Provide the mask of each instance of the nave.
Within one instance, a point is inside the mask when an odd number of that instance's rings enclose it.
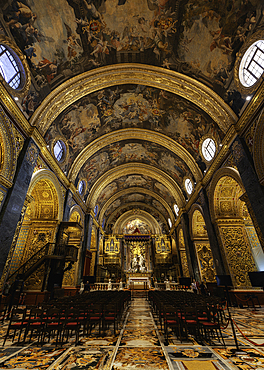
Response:
[[[18,343],[18,333],[13,339],[11,335],[2,347],[9,320],[5,320],[1,328],[0,369],[56,369],[60,370],[69,369],[130,370],[134,369],[141,370],[167,369],[188,370],[260,369],[264,368],[264,310],[260,307],[254,311],[250,308],[237,308],[231,307],[231,314],[235,324],[238,349],[236,347],[230,323],[225,318],[221,324],[225,347],[216,336],[208,338],[208,342],[190,330],[188,337],[179,337],[177,330],[167,329],[169,334],[165,335],[164,324],[153,305],[153,300],[150,294],[154,292],[133,291],[130,302],[125,306],[119,326],[115,334],[113,325],[107,326],[104,331],[99,331],[99,325],[93,326],[90,333],[80,333],[77,344],[75,333],[61,342],[56,342],[56,336],[52,336],[43,343],[37,341],[37,336],[27,337],[23,344],[22,337]],[[225,317],[227,317],[226,305],[224,307]],[[93,296],[93,292],[88,294]]]

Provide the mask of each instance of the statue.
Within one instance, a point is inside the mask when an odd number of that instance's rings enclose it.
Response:
[[[112,290],[112,286],[111,279],[109,279],[108,286],[108,290]]]

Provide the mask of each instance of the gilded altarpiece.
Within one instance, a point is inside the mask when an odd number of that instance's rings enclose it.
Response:
[[[54,221],[48,220],[42,221],[44,220],[34,220],[30,221],[25,221],[22,227],[26,227],[29,222],[29,228],[28,235],[25,246],[23,256],[21,263],[22,264],[34,256],[38,251],[43,250],[35,256],[38,259],[45,255],[45,249],[42,248],[48,243],[53,243],[54,241],[56,231],[58,222],[55,219]],[[37,270],[32,273],[25,283],[25,289],[32,290],[37,290],[41,289],[44,275],[45,271],[45,266],[43,263]],[[36,262],[33,257],[32,264]]]
[[[251,286],[250,280],[249,280],[247,272],[252,271],[256,271],[256,267],[254,261],[251,251],[244,225],[235,224],[231,226],[232,220],[228,220],[228,226],[222,225],[218,223],[219,228],[226,255],[227,260],[229,264],[230,273],[232,277],[233,283],[236,287],[242,287]]]
[[[189,271],[187,258],[185,246],[183,233],[182,229],[180,229],[179,234],[179,243],[180,255],[182,267],[183,272],[183,276],[185,277],[189,277],[190,275]]]

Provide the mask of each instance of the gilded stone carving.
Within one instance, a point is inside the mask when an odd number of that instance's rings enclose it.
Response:
[[[199,181],[202,177],[202,173],[194,159],[186,149],[174,140],[170,138],[163,134],[145,129],[131,128],[130,129],[126,129],[114,131],[94,140],[94,141],[85,147],[75,160],[69,172],[69,179],[74,182],[81,168],[86,161],[94,154],[101,149],[110,144],[118,141],[139,138],[143,140],[150,141],[157,144],[161,145],[174,153],[182,159],[187,165],[190,169],[196,181]]]
[[[27,151],[26,158],[29,163],[31,163],[32,166],[36,166],[35,165],[38,155],[38,148],[32,143],[31,143]]]
[[[158,235],[160,236],[156,236],[155,241],[155,246],[156,252],[157,254],[164,253],[171,253],[171,243],[169,238],[165,235]]]
[[[251,286],[250,281],[246,272],[252,271],[256,271],[256,268],[250,248],[245,230],[242,226],[225,226],[219,225],[221,235],[225,251],[231,274],[233,279],[233,283],[238,287],[247,286]]]
[[[87,199],[86,204],[89,204],[92,209],[95,207],[97,199],[104,188],[117,178],[127,175],[137,174],[146,175],[154,178],[166,187],[174,197],[177,204],[181,207],[186,203],[181,190],[177,182],[173,180],[170,176],[160,170],[149,165],[144,164],[140,163],[128,163],[119,166],[119,171],[117,172],[115,168],[112,169],[103,174],[96,182],[93,186],[91,190]]]
[[[49,126],[62,111],[82,97],[96,91],[112,86],[126,83],[139,84],[155,87],[165,90],[184,97],[203,109],[218,125],[225,133],[230,125],[236,121],[237,117],[229,106],[210,89],[189,77],[176,72],[157,67],[126,63],[117,65],[98,68],[77,76],[66,82],[55,90],[46,98],[45,103],[36,110],[31,119],[31,124],[40,127],[42,134],[45,133]]]
[[[113,235],[109,235],[107,240],[105,240],[105,245],[104,252],[107,254],[119,254],[120,252],[120,243],[118,239]]]
[[[178,236],[180,253],[181,263],[183,272],[183,276],[185,277],[189,277],[190,276],[187,257],[185,246],[184,238],[182,229],[180,229],[179,232]]]
[[[215,278],[216,272],[215,268],[212,254],[210,246],[208,242],[206,243],[200,243],[196,242],[195,245],[201,273],[202,280],[205,279],[207,283],[208,282],[215,282]]]
[[[244,156],[244,151],[242,146],[240,142],[235,141],[232,146],[231,148],[234,159],[236,163],[241,161],[241,160]]]

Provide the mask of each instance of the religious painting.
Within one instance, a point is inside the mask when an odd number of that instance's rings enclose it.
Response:
[[[199,149],[200,140],[206,135],[212,136],[218,144],[224,136],[222,132],[209,116],[191,103],[176,95],[154,88],[138,85],[123,85],[119,87],[113,87],[99,91],[83,98],[60,114],[46,132],[45,139],[51,150],[53,140],[59,137],[66,142],[69,149],[67,160],[61,166],[64,172],[69,170],[75,159],[86,146],[100,136],[118,129],[133,127],[147,129],[158,132],[162,132],[184,147],[196,160],[200,160]],[[176,156],[156,144],[138,140],[132,143],[124,141],[113,144],[103,148],[99,153],[88,159],[83,168],[84,172],[89,172],[88,182],[100,176],[98,166],[104,170],[125,162],[138,161],[152,165],[157,164],[163,168],[178,181],[182,180],[189,168],[177,157],[178,166],[174,164]]]
[[[145,234],[149,234],[150,232],[150,228],[148,224],[140,219],[141,218],[136,217],[135,219],[128,222],[124,228],[123,233],[124,234],[132,234],[136,232],[138,233]]]
[[[39,94],[37,104],[60,84],[73,76],[102,66],[128,62],[154,65],[184,73],[196,78],[217,92],[228,102],[237,114],[240,110],[244,102],[232,83],[232,73],[235,57],[248,37],[259,23],[262,13],[256,11],[259,4],[258,0],[236,1],[234,5],[230,0],[220,2],[216,0],[206,3],[202,0],[197,0],[194,5],[192,0],[186,2],[169,0],[66,0],[46,1],[45,6],[37,0],[0,0],[3,21],[0,32],[11,35],[26,57],[31,70],[34,88]],[[137,95],[135,106],[139,103],[143,105],[141,110],[136,109],[129,112],[134,121],[147,118],[150,103]],[[116,107],[116,114],[122,117],[123,109]],[[125,99],[131,99],[128,94]]]
[[[162,197],[172,208],[175,201],[171,195],[169,191],[165,186],[151,178],[147,176],[137,175],[126,175],[128,176],[123,176],[117,179],[106,187],[100,194],[97,200],[98,205],[100,210],[105,202],[112,196],[119,191],[128,188],[135,187],[139,187],[148,189],[153,191]],[[152,204],[152,197],[148,195],[145,195],[145,200],[144,202],[148,204]]]
[[[75,183],[78,184],[80,178],[86,178],[87,182],[87,191],[91,188],[97,179],[104,173],[112,168],[125,163],[133,162],[149,164],[158,168],[163,171],[165,171],[176,181],[180,187],[183,187],[183,178],[190,176],[191,171],[185,163],[175,154],[167,150],[160,145],[142,140],[134,140],[133,142],[125,140],[108,146],[99,151],[86,162],[81,169]]]

